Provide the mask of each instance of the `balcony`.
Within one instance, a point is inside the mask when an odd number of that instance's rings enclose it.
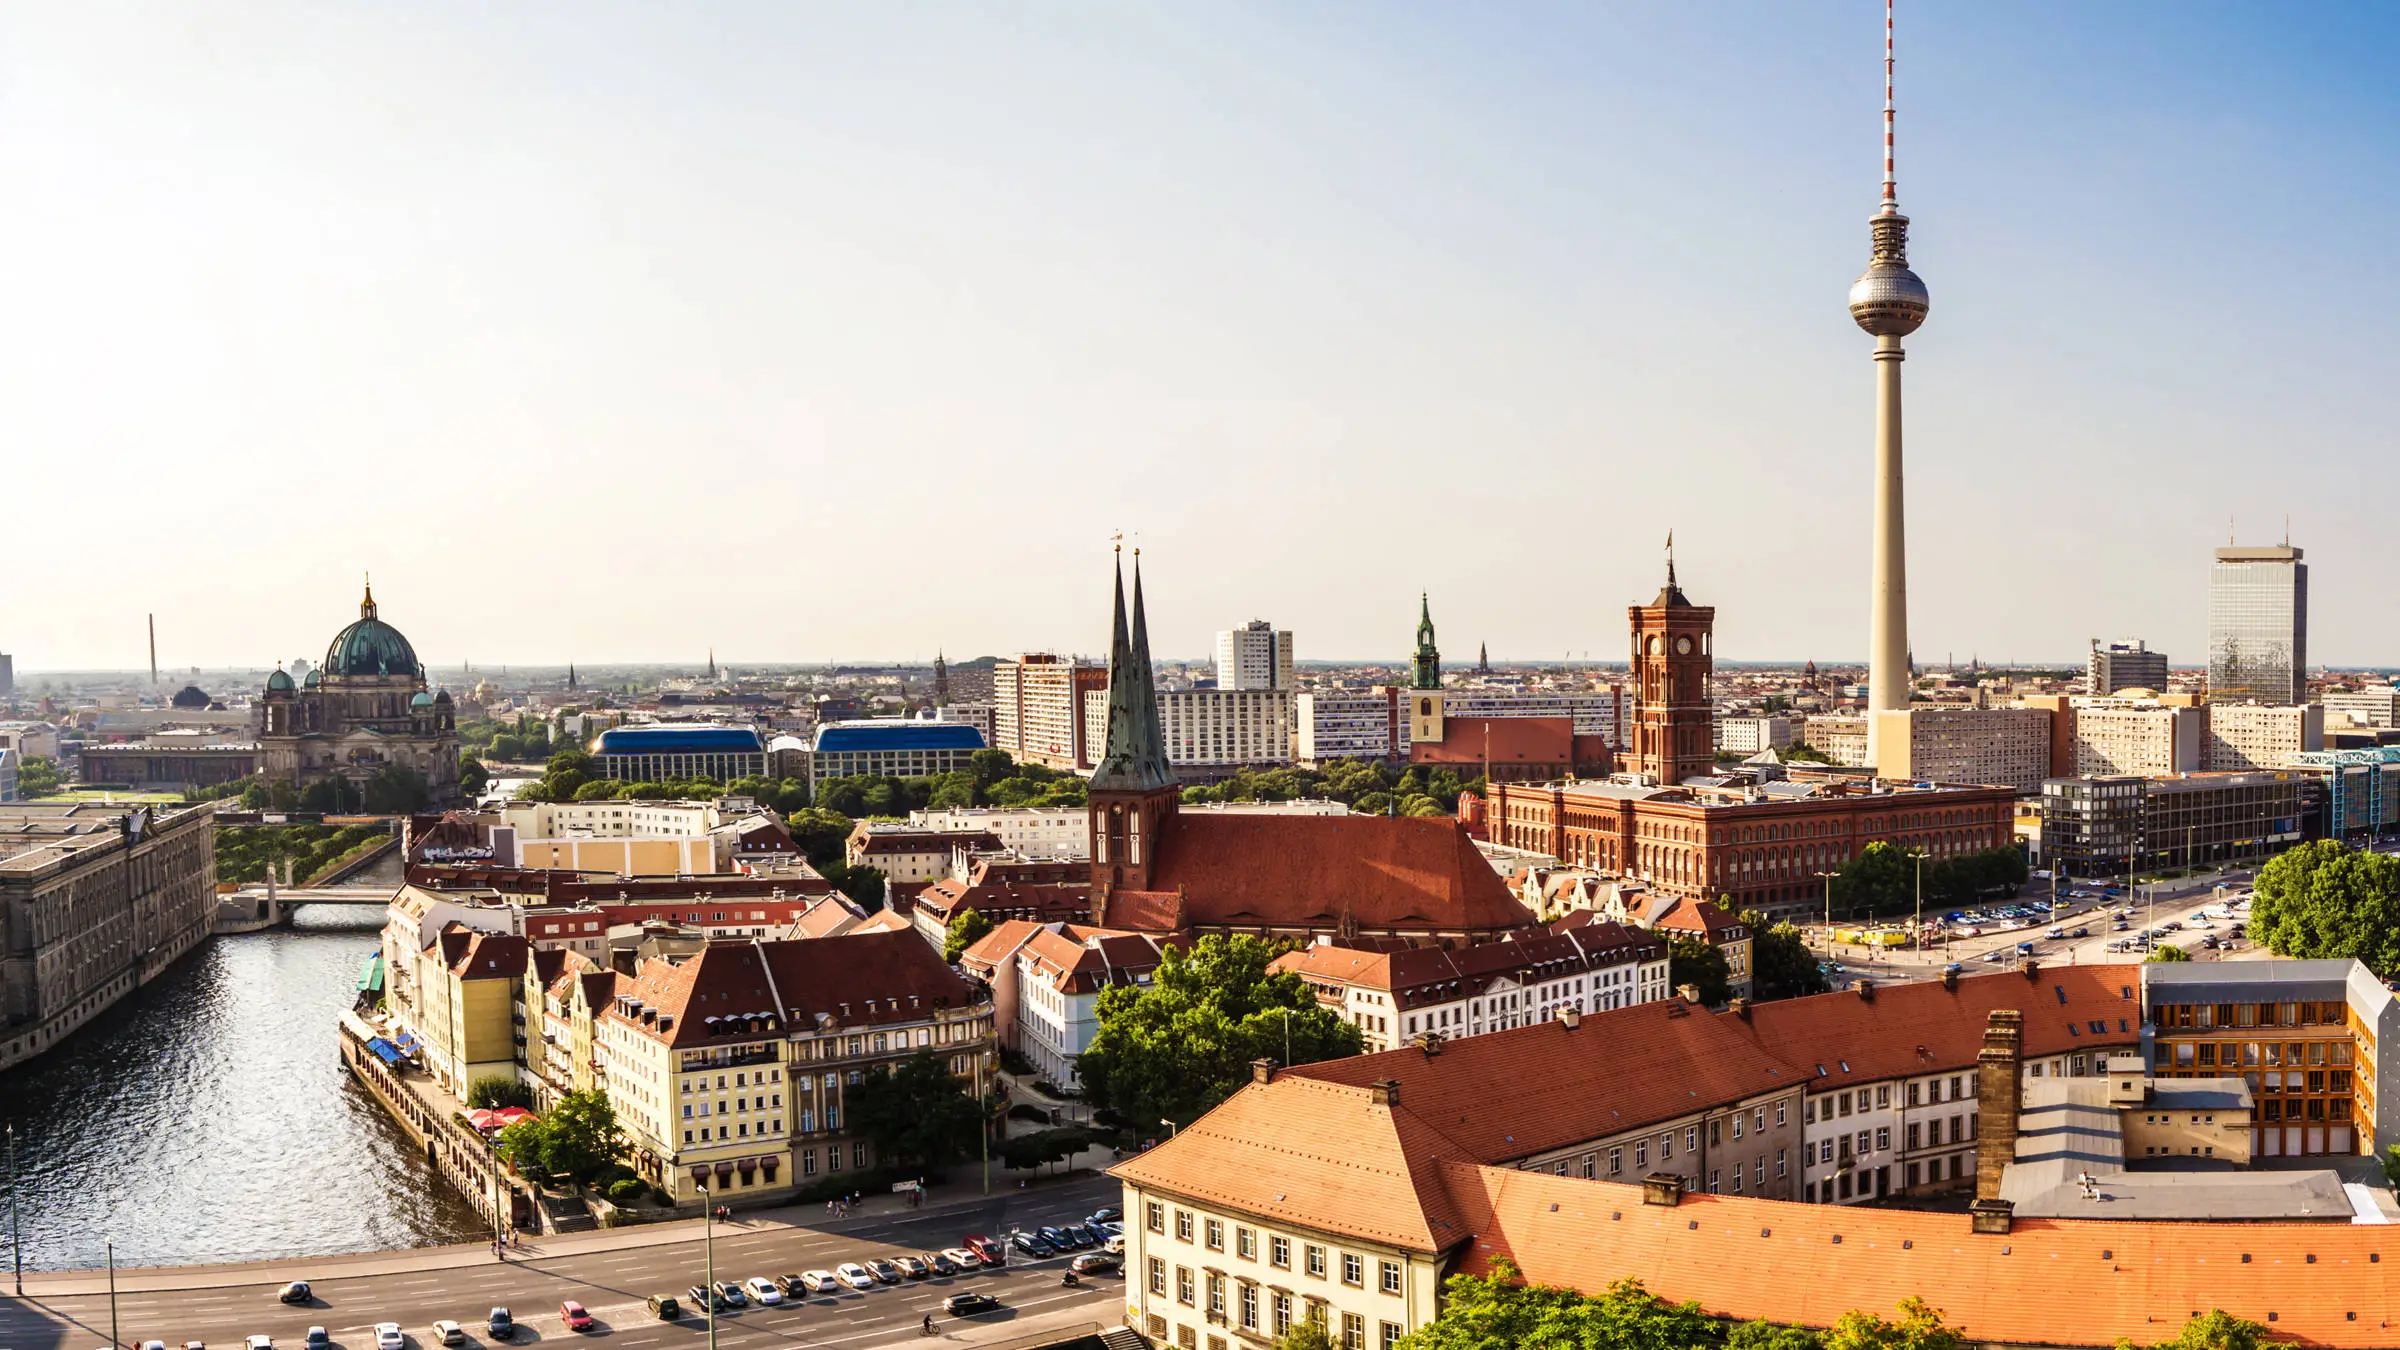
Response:
[[[685,1052],[679,1063],[679,1071],[689,1071],[779,1062],[779,1053],[774,1045],[757,1046]]]

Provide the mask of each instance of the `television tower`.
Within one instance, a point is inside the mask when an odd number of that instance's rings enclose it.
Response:
[[[1929,311],[1928,289],[1908,265],[1906,254],[1908,219],[1897,207],[1894,165],[1893,38],[1892,0],[1886,0],[1882,198],[1870,221],[1871,261],[1849,291],[1849,310],[1855,322],[1875,339],[1877,397],[1869,688],[1867,707],[1870,760],[1875,758],[1878,712],[1908,707],[1909,683],[1902,432],[1901,363],[1906,359],[1901,339],[1919,329]]]

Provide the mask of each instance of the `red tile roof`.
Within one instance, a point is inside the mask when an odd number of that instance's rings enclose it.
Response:
[[[2023,1014],[2023,1055],[2031,1058],[2139,1044],[2142,1019],[2138,966],[2114,965],[2039,967],[2031,980],[2015,972],[1960,978],[1953,990],[1936,981],[1867,986],[1868,997],[1856,990],[1754,1004],[1744,1017],[1724,1014],[1758,1050],[1790,1064],[1815,1087],[1829,1089],[1915,1074],[1974,1067],[1990,1011],[2013,1008]]]
[[[1892,1316],[1902,1298],[1921,1295],[1974,1343],[2061,1346],[2172,1341],[2188,1317],[2217,1308],[2264,1323],[2280,1343],[2358,1348],[2400,1344],[2391,1323],[2400,1303],[2400,1259],[2400,1230],[2385,1226],[2018,1220],[2007,1235],[1975,1235],[1962,1215],[1687,1194],[1674,1207],[1644,1205],[1637,1186],[1445,1162],[1440,1170],[1452,1209],[1476,1237],[1460,1258],[1466,1273],[1487,1274],[1496,1258],[1510,1258],[1527,1280],[1597,1293],[1629,1273],[1666,1301],[1694,1300],[1710,1315],[1828,1326],[1853,1307]]]
[[[1273,968],[1294,971],[1305,979],[1341,983],[1388,991],[1402,1010],[1477,996],[1504,977],[1523,985],[1634,962],[1665,960],[1666,950],[1662,939],[1606,921],[1564,935],[1541,934],[1456,948],[1412,948],[1375,953],[1324,942],[1278,957]]]
[[[1675,999],[1582,1016],[1576,1028],[1557,1021],[1446,1041],[1436,1055],[1415,1047],[1300,1066],[1288,1072],[1294,1076],[1361,1085],[1387,1078],[1400,1082],[1402,1104],[1479,1160],[1497,1162],[1522,1158],[1802,1084],[1801,1075],[1724,1024],[1728,1021]]]
[[[1532,916],[1475,848],[1472,840],[1455,819],[1176,813],[1163,826],[1150,890],[1181,893],[1186,925],[1197,928],[1305,928],[1332,932],[1349,923],[1364,931],[1479,932],[1495,934],[1532,925]]]
[[[1272,1084],[1251,1084],[1161,1146],[1117,1165],[1110,1174],[1132,1185],[1161,1188],[1279,1222],[1435,1254],[1468,1238],[1471,1229],[1459,1221],[1438,1169],[1443,1160],[1465,1161],[1465,1153],[1407,1111],[1375,1103],[1370,1089],[1280,1075]]]
[[[644,960],[633,979],[619,981],[615,993],[640,1002],[641,1012],[613,1003],[607,1015],[678,1048],[722,1042],[722,1027],[747,1040],[814,1030],[822,1026],[859,1027],[926,1020],[934,1009],[964,1007],[976,1002],[972,987],[942,963],[939,953],[912,931],[858,933],[812,940],[714,942],[684,961]]]
[[[1090,890],[1088,885],[975,885],[952,878],[929,884],[915,896],[912,907],[945,925],[962,909],[973,909],[990,919],[1029,918],[1042,922],[1071,921],[1090,918]]]
[[[1695,938],[1713,946],[1740,941],[1752,936],[1739,918],[1705,898],[1677,897],[1671,906],[1651,920],[1651,926],[1660,931]]]
[[[1441,742],[1420,742],[1410,746],[1410,760],[1420,763],[1491,765],[1497,767],[1527,765],[1570,767],[1575,759],[1572,717],[1468,717],[1445,717]]]
[[[477,931],[471,934],[460,952],[451,962],[452,973],[463,979],[507,978],[521,980],[525,973],[529,948],[525,939],[518,935]],[[449,934],[445,932],[445,958],[450,956]]]

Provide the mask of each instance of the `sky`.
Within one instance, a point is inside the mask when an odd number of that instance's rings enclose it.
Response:
[[[152,611],[163,665],[253,665],[321,653],[371,571],[383,612],[431,663],[896,660],[1034,650],[1105,651],[1110,538],[1140,542],[1161,657],[1204,653],[1214,631],[1260,616],[1293,630],[1302,659],[1399,657],[1426,591],[1450,658],[1621,657],[1625,608],[1657,591],[1665,536],[1727,659],[1859,659],[1866,649],[1873,402],[1870,343],[1845,314],[1880,181],[1879,4],[1227,4],[7,5],[0,54],[0,421],[11,522],[0,640],[21,671],[140,666]],[[2091,638],[2143,637],[2181,663],[2203,659],[2208,552],[2228,539],[2301,544],[2313,569],[2311,656],[2338,664],[2400,661],[2389,599],[2400,208],[2400,8],[2192,3],[1917,5],[1899,10],[1898,189],[1933,305],[1906,363],[1912,643],[1920,661],[2076,659]]]

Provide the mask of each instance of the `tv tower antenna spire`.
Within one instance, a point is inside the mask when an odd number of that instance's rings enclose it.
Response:
[[[1894,29],[1893,16],[1894,0],[1886,0],[1885,51],[1885,99],[1883,109],[1883,155],[1882,210],[1897,213],[1894,138],[1895,111],[1894,90]]]

